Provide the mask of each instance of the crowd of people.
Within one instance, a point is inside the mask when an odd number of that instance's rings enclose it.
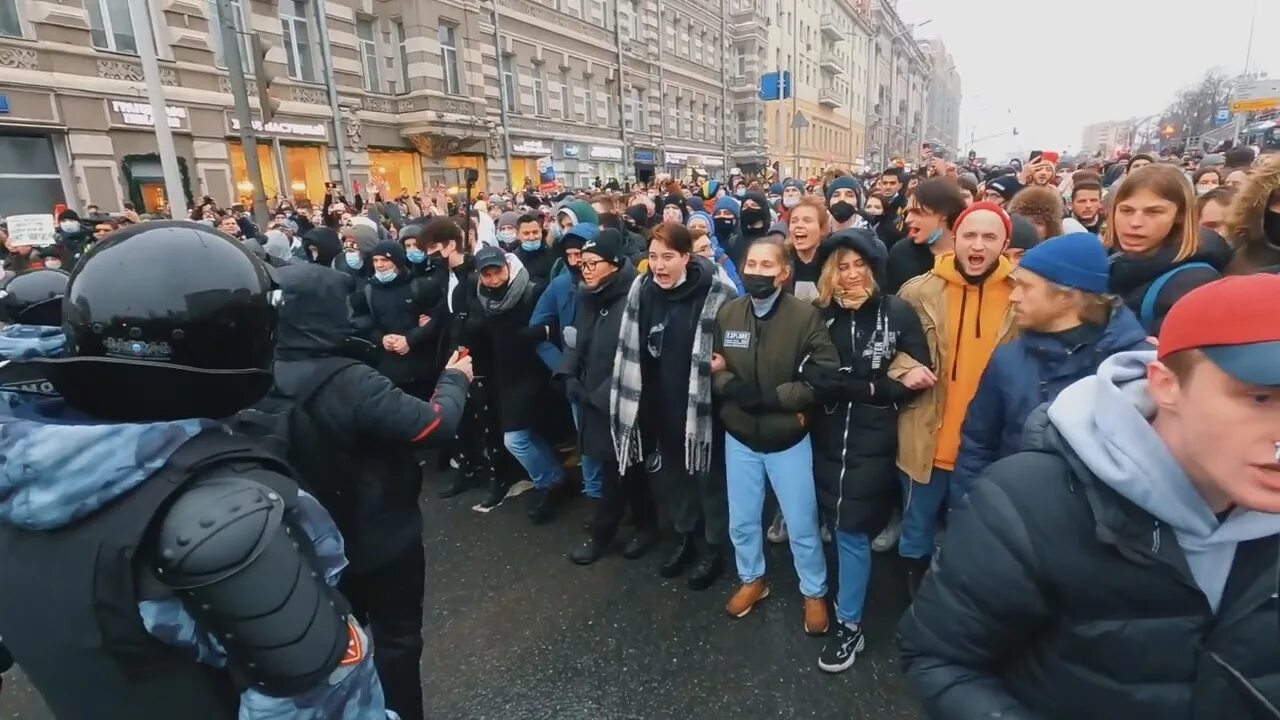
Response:
[[[575,494],[593,506],[585,536],[567,555],[584,567],[615,551],[633,561],[661,548],[657,572],[705,592],[730,568],[726,614],[741,619],[770,595],[764,543],[788,543],[803,598],[802,631],[825,638],[815,661],[830,674],[849,670],[866,644],[862,620],[874,552],[895,552],[914,601],[897,631],[906,674],[931,717],[1241,717],[1280,700],[1279,618],[1274,603],[1280,497],[1280,157],[1238,148],[1190,164],[1146,155],[1066,164],[1049,152],[999,169],[958,166],[942,160],[860,176],[836,170],[809,180],[671,181],[550,194],[528,189],[443,202],[332,191],[318,207],[277,201],[265,228],[204,198],[187,222],[61,214],[57,242],[40,248],[7,245],[0,383],[8,400],[0,441],[9,471],[0,479],[0,573],[44,579],[0,588],[0,634],[53,709],[70,717],[117,702],[119,718],[204,702],[213,718],[238,705],[241,717],[420,717],[424,557],[418,500],[426,473],[440,498],[472,494],[483,511],[522,495],[530,522],[551,523]],[[214,679],[138,641],[148,635],[218,671]],[[161,278],[143,272],[160,247],[190,272]],[[139,610],[95,619],[93,602]],[[155,391],[122,403],[120,393],[143,382]],[[83,584],[97,575],[134,581],[106,588]],[[88,651],[75,638],[91,630],[106,639]],[[78,689],[65,685],[67,661],[82,669]],[[309,565],[314,583],[281,584]],[[114,551],[85,556],[86,541]]]

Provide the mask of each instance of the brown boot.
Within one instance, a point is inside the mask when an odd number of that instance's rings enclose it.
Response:
[[[829,628],[829,615],[826,603],[823,598],[812,598],[806,597],[804,601],[804,629],[807,634],[813,636],[820,636],[826,634]]]
[[[727,614],[740,619],[750,613],[755,604],[769,596],[769,589],[765,579],[760,578],[748,583],[743,583],[730,599],[726,606]]]

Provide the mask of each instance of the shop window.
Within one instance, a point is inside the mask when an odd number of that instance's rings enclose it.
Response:
[[[396,195],[405,190],[412,193],[420,189],[422,182],[420,156],[413,152],[369,151],[370,178],[384,185],[389,193]]]
[[[280,17],[283,35],[283,40],[289,77],[309,82],[316,82],[313,57],[313,44],[307,10],[307,3],[303,0],[284,0],[280,6]]]
[[[399,66],[400,80],[401,80],[400,89],[401,93],[406,93],[410,90],[409,67],[409,63],[407,51],[407,36],[405,27],[402,20],[396,20],[394,24]]]
[[[8,37],[22,38],[23,34],[17,4],[17,0],[0,0],[0,35]]]
[[[137,45],[133,30],[132,20],[129,8],[129,0],[84,0],[90,21],[91,41],[94,47],[122,53],[137,54]]]
[[[364,79],[364,89],[373,92],[383,92],[380,74],[379,61],[375,36],[374,21],[370,19],[357,19],[357,34]]]
[[[0,136],[0,215],[52,212],[55,205],[66,201],[61,178],[51,139],[47,136]]]
[[[458,65],[458,51],[456,37],[456,27],[442,23],[438,28],[437,37],[441,50],[440,49],[445,92],[454,95],[460,94],[459,72]]]

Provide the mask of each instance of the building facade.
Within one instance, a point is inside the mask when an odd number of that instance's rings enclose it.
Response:
[[[1132,120],[1098,122],[1087,126],[1082,133],[1081,151],[1090,155],[1099,155],[1105,158],[1113,158],[1121,148],[1127,148],[1131,142],[1135,124]]]
[[[954,61],[941,39],[920,40],[919,47],[929,62],[930,79],[928,84],[925,141],[930,143],[936,155],[941,149],[947,157],[955,159],[960,149],[960,122],[959,117],[962,94],[961,80]]]
[[[872,17],[875,34],[870,45],[871,88],[868,94],[872,99],[868,112],[868,154],[873,165],[883,165],[896,158],[910,160],[917,158],[925,138],[925,119],[931,74],[929,61],[913,37],[913,27],[903,22],[897,12],[895,0],[873,0]]]

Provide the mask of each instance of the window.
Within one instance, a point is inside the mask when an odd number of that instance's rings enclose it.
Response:
[[[379,61],[375,36],[374,21],[370,19],[357,19],[357,33],[360,57],[364,72],[364,89],[374,92],[383,92],[379,69]]]
[[[584,0],[563,0],[562,9],[563,11],[576,17],[582,17],[583,13],[582,5]]]
[[[568,70],[561,72],[560,78],[561,108],[562,118],[566,120],[573,120],[573,88]]]
[[[0,196],[4,197],[4,213],[9,214],[42,213],[57,204],[66,202],[58,161],[57,152],[48,136],[30,136],[9,135],[0,137]]]
[[[90,20],[91,41],[94,47],[122,53],[137,54],[137,48],[129,6],[129,0],[85,0]]]
[[[542,67],[540,64],[534,63],[532,70],[532,74],[534,109],[535,114],[541,116],[546,116],[547,114],[545,91],[545,86]]]
[[[502,70],[504,101],[508,112],[518,112],[518,84],[516,75],[515,60],[514,56],[504,54],[501,65]]]
[[[245,73],[253,72],[250,38],[245,32],[246,26],[243,7],[241,0],[229,0],[234,26],[239,34],[241,62]],[[210,41],[215,53],[215,61],[217,66],[221,68],[227,68],[227,60],[225,54],[217,0],[207,0],[208,14],[210,29]]]
[[[400,92],[404,93],[410,91],[409,66],[407,51],[407,36],[405,27],[402,20],[396,20],[394,23],[394,29],[398,56],[400,80]]]
[[[586,117],[587,124],[597,124],[596,105],[596,100],[594,90],[589,79],[584,88],[584,94]]]
[[[0,35],[11,37],[21,38],[23,35],[17,7],[17,0],[0,0]]]
[[[440,48],[444,89],[447,94],[460,94],[459,72],[458,65],[458,51],[456,41],[456,26],[441,24],[437,32],[437,37]]]
[[[606,80],[606,121],[609,127],[614,127],[618,126],[618,109],[617,102],[620,98],[618,90],[618,85],[616,80]]]
[[[632,92],[633,96],[634,124],[638,131],[647,132],[649,131],[647,120],[646,98],[643,90],[638,88],[633,88]]]
[[[300,0],[286,0],[280,4],[280,16],[283,33],[284,48],[286,53],[288,73],[291,78],[312,82],[316,81],[312,52],[312,45],[306,8],[307,3]]]

